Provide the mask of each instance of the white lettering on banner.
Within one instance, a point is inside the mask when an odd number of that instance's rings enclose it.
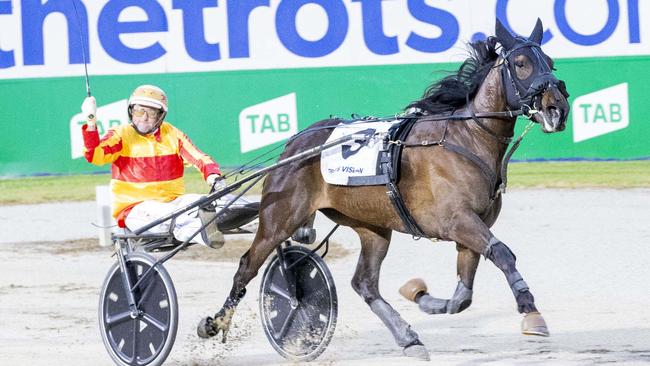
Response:
[[[650,54],[650,27],[639,27],[649,16],[650,7],[638,0],[567,1],[563,0],[518,1],[500,0],[473,1],[469,0],[443,1],[419,0],[390,1],[384,0],[218,0],[204,1],[174,0],[116,0],[106,1],[74,0],[78,11],[74,12],[73,0],[0,0],[0,78],[78,76],[83,74],[84,49],[91,74],[123,74],[292,68],[442,62],[458,61],[465,58],[464,43],[493,34],[495,16],[499,17],[506,26],[527,36],[539,15],[545,26],[545,51],[552,57],[585,57]]]
[[[97,128],[101,138],[103,137],[110,128],[129,123],[127,108],[128,101],[125,99],[103,106],[97,108]],[[71,117],[69,124],[70,129],[71,153],[72,160],[83,156],[83,150],[84,146],[81,128],[85,123],[85,119],[82,112]]]
[[[246,108],[239,113],[240,146],[241,153],[247,152],[282,141],[296,134],[298,129],[296,102],[296,94],[293,93],[263,102]]]
[[[581,96],[575,99],[572,104],[573,126],[573,142],[580,142],[626,128],[629,124],[629,114],[628,83],[623,83],[617,85]]]

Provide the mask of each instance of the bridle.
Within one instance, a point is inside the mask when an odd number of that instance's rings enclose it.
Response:
[[[508,110],[521,110],[523,115],[528,118],[532,117],[531,111],[537,111],[541,104],[541,98],[544,92],[552,87],[556,87],[566,99],[568,95],[564,81],[558,79],[553,75],[551,67],[543,56],[540,45],[537,43],[521,37],[516,37],[520,42],[510,49],[502,48],[500,55],[502,62],[494,66],[502,66],[501,71],[502,79]],[[531,50],[528,56],[532,56],[531,60],[537,65],[538,71],[536,75],[531,75],[525,80],[521,80],[516,77],[515,66],[512,59],[515,55],[516,51],[520,51],[523,49]]]

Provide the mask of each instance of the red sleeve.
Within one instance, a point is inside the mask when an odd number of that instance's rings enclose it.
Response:
[[[96,128],[92,131],[87,131],[88,125],[84,124],[81,128],[82,128],[82,134],[84,142],[84,145],[86,149],[85,153],[85,157],[88,162],[92,162],[93,157],[94,153],[94,149],[99,145],[100,141],[98,130]]]

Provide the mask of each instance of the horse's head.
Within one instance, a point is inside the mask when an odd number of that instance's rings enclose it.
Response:
[[[502,46],[500,58],[502,60],[501,75],[507,102],[508,108],[512,110],[522,109],[534,121],[540,124],[545,133],[564,131],[570,107],[567,100],[568,96],[564,82],[553,75],[553,60],[542,51],[540,46],[543,33],[542,21],[538,19],[534,29],[528,38],[513,36],[497,18],[495,33],[498,41]]]

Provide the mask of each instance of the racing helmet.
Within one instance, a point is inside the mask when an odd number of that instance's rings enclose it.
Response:
[[[164,112],[167,112],[168,108],[167,96],[163,90],[158,87],[151,85],[141,85],[136,88],[131,95],[129,99],[129,106],[137,104],[154,108],[160,109]]]
[[[165,115],[168,110],[168,100],[164,91],[158,87],[151,85],[140,85],[132,93],[128,101],[129,109],[129,118],[131,118],[131,113],[130,111],[133,105],[137,104],[162,110]]]

